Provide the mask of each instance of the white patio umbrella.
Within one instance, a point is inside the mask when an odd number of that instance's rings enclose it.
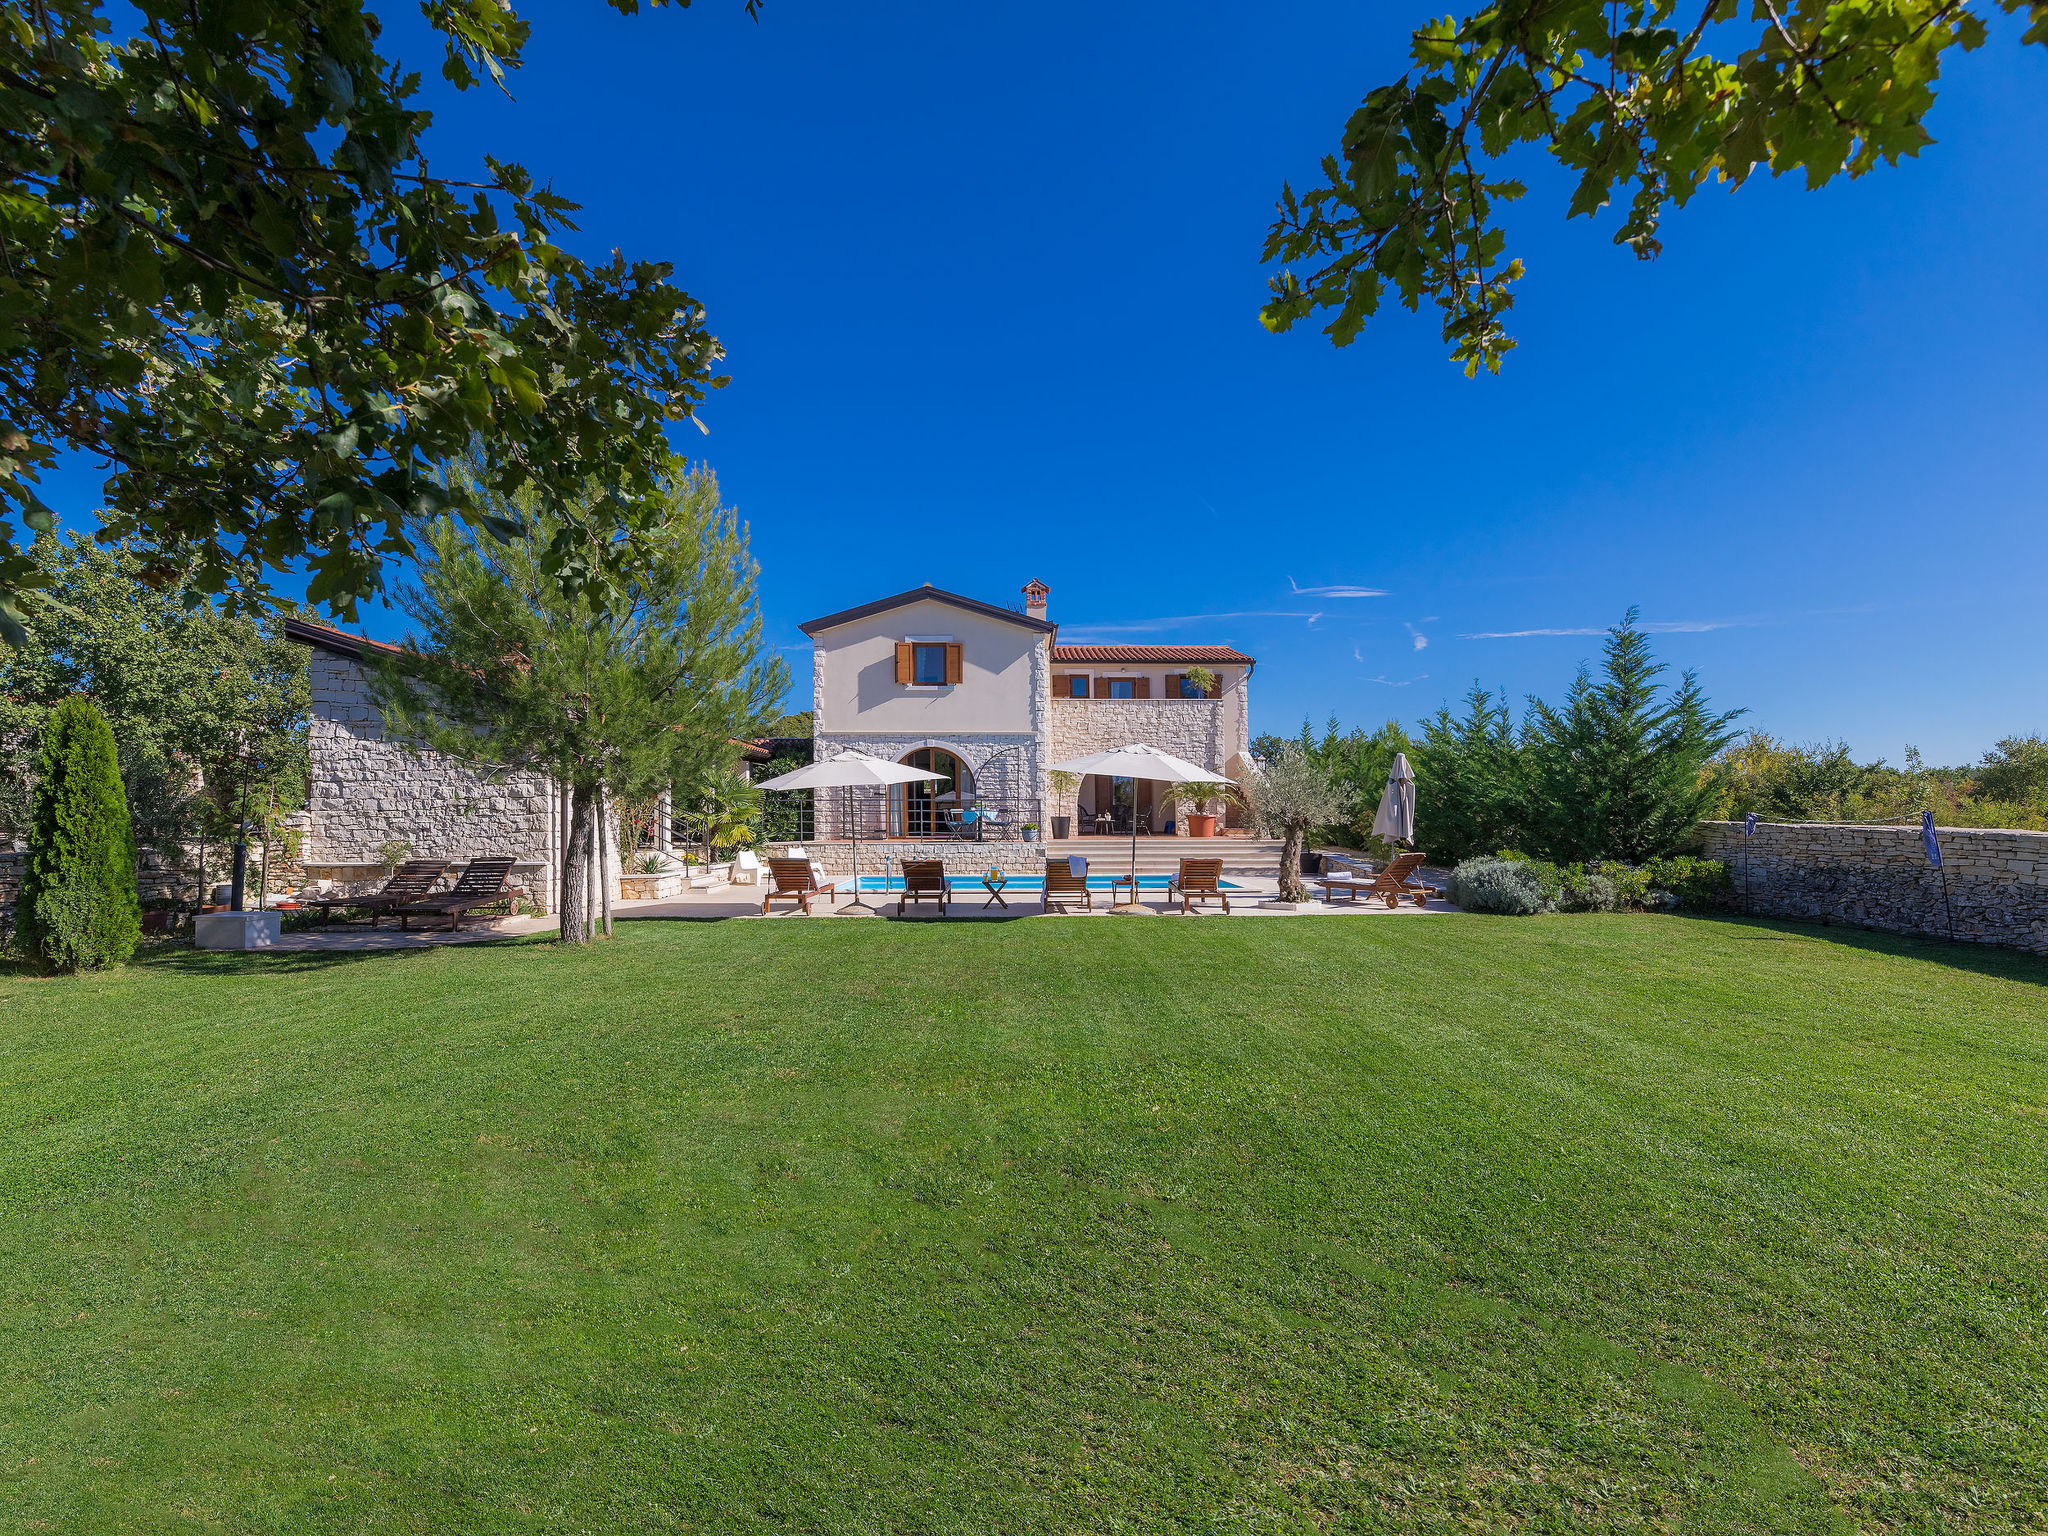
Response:
[[[1416,803],[1415,780],[1404,753],[1395,753],[1389,776],[1372,825],[1372,833],[1394,842],[1413,844]]]
[[[804,789],[877,787],[916,782],[950,782],[947,776],[879,759],[863,753],[849,751],[759,783],[757,787],[765,789]],[[878,910],[860,899],[858,859],[858,822],[850,816],[850,794],[848,823],[852,827],[854,900],[851,906],[871,911]]]
[[[1172,783],[1229,783],[1227,778],[1145,744],[1133,744],[1051,765],[1051,769],[1081,775],[1095,774],[1119,778],[1143,779]],[[1134,805],[1131,834],[1131,905],[1137,905],[1137,825]]]

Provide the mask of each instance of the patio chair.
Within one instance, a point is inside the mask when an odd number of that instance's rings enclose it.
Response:
[[[411,915],[446,917],[448,930],[459,929],[461,920],[476,909],[503,904],[509,906],[515,893],[511,884],[511,872],[517,860],[512,857],[491,857],[469,861],[447,892],[427,897],[393,909],[401,918],[401,928],[408,928]]]
[[[756,885],[760,883],[764,867],[758,855],[750,850],[741,849],[735,853],[728,878],[731,884],[743,883]]]
[[[1219,858],[1181,858],[1178,871],[1171,884],[1169,893],[1180,898],[1184,914],[1190,912],[1192,903],[1214,899],[1220,901],[1225,916],[1230,912],[1228,896],[1221,888],[1223,861]]]
[[[949,894],[943,863],[938,860],[905,860],[901,866],[903,885],[898,908],[900,916],[904,913],[906,904],[927,900],[936,900],[941,916],[945,915]]]
[[[773,901],[779,899],[795,902],[808,916],[812,896],[826,897],[828,911],[832,900],[840,892],[836,882],[820,880],[814,865],[807,859],[773,858],[767,861],[772,884],[763,897],[762,914],[767,914]]]
[[[979,808],[970,808],[960,814],[957,821],[951,824],[950,829],[957,840],[982,840],[986,827],[986,817]]]
[[[401,863],[378,892],[348,897],[317,898],[298,902],[302,909],[320,910],[322,927],[330,926],[336,909],[357,909],[367,912],[369,926],[375,928],[381,915],[395,907],[425,898],[433,892],[452,862],[445,859],[417,859]]]
[[[1074,897],[1080,898],[1084,907],[1092,911],[1092,893],[1087,884],[1085,858],[1054,857],[1046,859],[1041,910],[1050,912],[1054,901]],[[1074,870],[1077,863],[1080,871]]]
[[[1368,897],[1382,897],[1389,909],[1397,909],[1403,896],[1412,900],[1415,906],[1424,908],[1430,889],[1408,878],[1424,864],[1425,856],[1421,851],[1398,854],[1362,893]]]

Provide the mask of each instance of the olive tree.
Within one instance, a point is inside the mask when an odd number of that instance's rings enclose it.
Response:
[[[1278,873],[1280,900],[1298,903],[1309,898],[1300,870],[1303,840],[1311,830],[1343,821],[1355,799],[1351,787],[1340,782],[1296,744],[1291,744],[1240,781],[1239,788],[1249,813],[1260,831],[1283,840]]]

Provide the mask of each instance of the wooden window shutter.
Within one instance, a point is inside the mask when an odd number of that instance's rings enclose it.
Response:
[[[1135,679],[1133,693],[1136,698],[1150,698],[1150,676],[1141,676]]]
[[[1178,698],[1182,696],[1183,675],[1170,673],[1166,676],[1165,695],[1168,698]]]
[[[913,646],[906,642],[898,642],[895,646],[895,681],[900,686],[907,686],[913,681]]]
[[[946,682],[950,685],[959,685],[963,680],[963,647],[959,644],[946,644],[945,649],[945,672]]]

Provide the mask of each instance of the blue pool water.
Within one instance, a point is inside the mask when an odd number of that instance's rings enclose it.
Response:
[[[859,889],[864,893],[897,892],[903,889],[902,875],[893,873],[888,876],[862,875]],[[1020,893],[1037,894],[1043,890],[1043,878],[1038,876],[1009,877],[1002,888],[1003,894]],[[961,895],[985,891],[979,877],[972,875],[949,875],[949,889]],[[1140,891],[1164,893],[1169,887],[1172,876],[1141,874],[1138,878]],[[1109,892],[1114,881],[1111,875],[1090,873],[1086,882],[1091,890]],[[1239,891],[1247,888],[1224,879],[1218,883],[1224,891]]]

